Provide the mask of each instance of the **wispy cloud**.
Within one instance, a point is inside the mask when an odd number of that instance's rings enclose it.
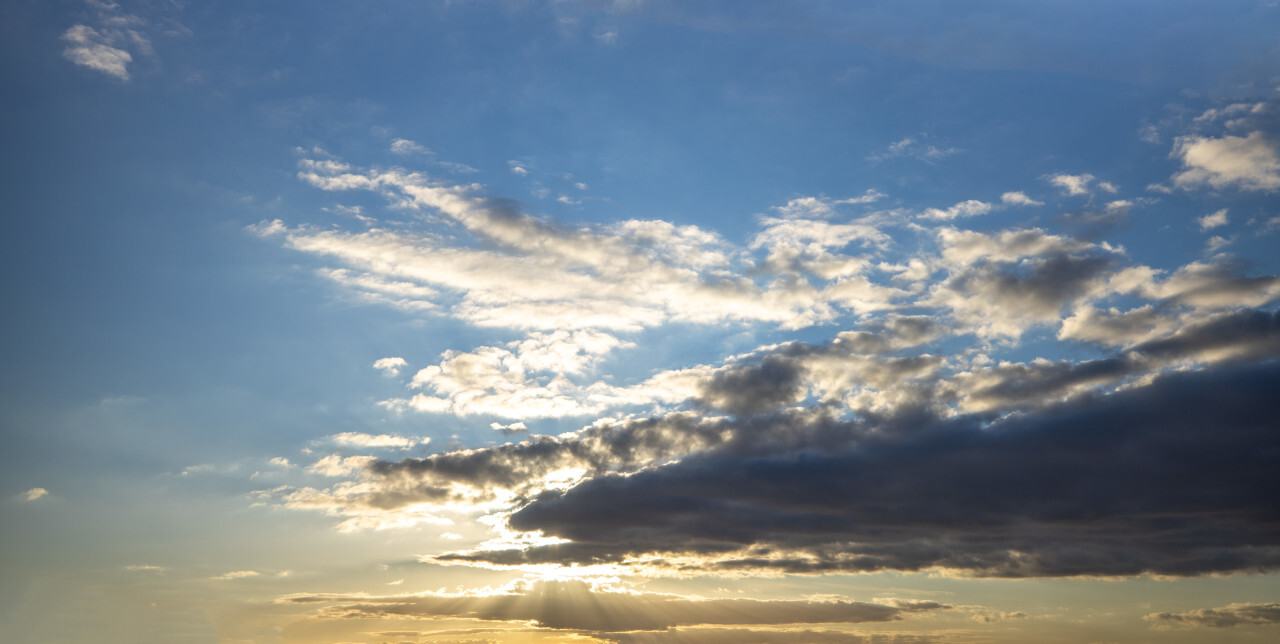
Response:
[[[1146,620],[1158,622],[1156,627],[1164,626],[1226,628],[1239,626],[1280,624],[1280,603],[1233,603],[1224,607],[1199,609],[1173,613],[1169,612],[1152,613],[1145,616]]]
[[[486,592],[454,594],[433,593],[379,597],[330,595],[295,595],[277,600],[286,604],[320,605],[319,616],[350,618],[406,617],[427,618],[466,614],[480,620],[530,622],[543,628],[610,633],[665,630],[681,626],[810,624],[888,622],[899,621],[913,614],[945,610],[951,607],[932,601],[901,602],[897,605],[843,600],[817,601],[689,598],[676,595],[594,588],[583,580],[526,582],[522,580],[505,587]],[[591,606],[593,610],[564,610],[565,606]]]
[[[885,150],[867,155],[868,159],[874,161],[882,161],[893,158],[911,158],[931,164],[962,152],[959,148],[951,147],[941,147],[925,142],[929,138],[926,134],[915,137],[907,137],[890,144]]]
[[[143,32],[147,22],[137,16],[121,13],[117,4],[91,1],[87,3],[95,10],[96,18],[93,26],[82,24],[73,25],[63,33],[62,40],[68,44],[63,51],[63,57],[74,63],[125,81],[130,81],[129,64],[133,62],[135,53],[149,55],[153,53],[151,42]]]

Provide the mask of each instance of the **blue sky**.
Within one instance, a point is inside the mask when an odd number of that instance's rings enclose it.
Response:
[[[1280,342],[1280,69],[1275,2],[1118,2],[582,2],[188,3],[182,2],[13,2],[0,9],[5,297],[0,510],[0,638],[17,642],[761,642],[1272,641],[1280,622],[1275,461]]]

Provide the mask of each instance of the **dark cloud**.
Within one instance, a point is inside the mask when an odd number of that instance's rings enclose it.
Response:
[[[808,644],[925,644],[939,640],[931,636],[892,634],[877,634],[867,635],[835,631],[799,630],[768,630],[700,628],[606,634],[598,636],[606,641],[622,644],[793,644],[801,642]]]
[[[1050,404],[1080,388],[1114,384],[1130,376],[1157,371],[1183,360],[1218,362],[1244,358],[1254,360],[1271,356],[1280,356],[1280,312],[1246,310],[1216,316],[1190,325],[1167,337],[1139,344],[1112,357],[1088,361],[1038,361],[1027,364],[1004,364],[984,369],[977,369],[945,386],[955,397],[964,397],[966,406],[976,409],[1010,409],[1032,405]]]
[[[566,436],[531,436],[525,441],[485,449],[463,450],[392,462],[379,460],[370,463],[367,470],[377,482],[376,491],[362,499],[366,505],[387,509],[425,501],[451,500],[457,484],[484,494],[495,488],[520,491],[535,490],[547,474],[568,467],[580,467],[594,472],[630,470],[719,444],[728,438],[727,428],[722,421],[704,420],[686,412],[657,418],[606,424]]]
[[[490,595],[422,595],[379,597],[323,597],[334,604],[321,609],[321,617],[346,619],[395,617],[430,618],[445,616],[494,621],[532,622],[543,628],[605,632],[662,630],[682,626],[705,625],[761,625],[882,622],[899,620],[908,614],[950,608],[934,602],[913,602],[897,605],[844,601],[725,599],[696,599],[651,593],[596,591],[582,581],[541,581],[507,592]]]
[[[624,476],[604,475],[561,493],[547,493],[509,517],[517,530],[538,530],[573,541],[556,549],[536,548],[518,553],[469,553],[468,558],[586,561],[652,554],[667,556],[670,564],[716,569],[775,569],[796,572],[910,570],[941,566],[979,575],[999,577],[1158,574],[1181,575],[1280,568],[1280,472],[1273,466],[1280,455],[1280,364],[1268,364],[1173,374],[1148,386],[1106,395],[1093,395],[991,424],[978,417],[961,417],[903,437],[865,438],[856,446],[826,452],[814,447],[734,455],[722,450]],[[712,556],[693,564],[680,563],[684,554]],[[851,434],[859,434],[856,420],[843,424]]]
[[[1250,277],[1245,274],[1247,267],[1237,260],[1224,259],[1213,263],[1193,263],[1178,270],[1147,295],[1162,298],[1169,303],[1200,308],[1237,308],[1243,306],[1261,307],[1280,297],[1280,276],[1270,275]]]
[[[1195,627],[1211,627],[1220,628],[1247,625],[1257,625],[1280,624],[1280,603],[1240,603],[1218,608],[1198,609],[1177,613],[1164,612],[1148,614],[1145,619],[1159,622],[1168,625]]]
[[[1098,241],[1108,234],[1120,230],[1127,230],[1130,226],[1130,211],[1133,205],[1122,202],[1118,205],[1097,210],[1085,210],[1061,214],[1055,219],[1064,225],[1077,238],[1090,241]]]
[[[754,413],[798,402],[804,398],[805,390],[800,371],[795,363],[781,356],[768,356],[757,365],[735,368],[717,373],[702,385],[698,400],[704,404],[738,414]]]
[[[1062,253],[1023,261],[1019,263],[982,264],[961,272],[949,279],[943,287],[968,297],[980,297],[985,308],[995,306],[1012,315],[1056,319],[1062,307],[1069,302],[1089,292],[1092,285],[1112,270],[1115,261],[1110,256],[1090,255],[1080,256]]]

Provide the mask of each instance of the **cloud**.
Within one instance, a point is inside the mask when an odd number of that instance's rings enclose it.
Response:
[[[128,67],[134,60],[134,54],[152,55],[153,51],[151,42],[142,32],[147,22],[136,16],[118,13],[119,6],[113,3],[101,3],[90,1],[90,5],[96,10],[94,25],[78,24],[67,29],[60,38],[68,44],[62,53],[64,58],[78,65],[98,71],[123,81],[129,81],[131,77]]]
[[[1206,241],[1206,252],[1215,253],[1234,242],[1234,238],[1227,238],[1215,235],[1210,238]]]
[[[1218,189],[1232,187],[1242,190],[1271,191],[1280,188],[1280,150],[1274,142],[1260,131],[1254,131],[1243,137],[1229,135],[1218,138],[1190,136],[1177,139],[1171,156],[1181,161],[1186,169],[1172,177],[1175,186],[1188,189],[1207,185]]]
[[[141,572],[160,573],[164,572],[167,568],[153,565],[125,565],[125,570],[132,572]]]
[[[1037,206],[1045,205],[1044,203],[1030,198],[1024,192],[1004,192],[1001,197],[1002,204],[1010,205]]]
[[[127,82],[130,78],[127,66],[134,58],[128,51],[112,46],[120,37],[113,31],[98,31],[85,25],[75,25],[67,30],[61,38],[70,44],[63,52],[64,57],[76,64],[96,70]]]
[[[433,153],[427,148],[411,140],[400,138],[393,140],[390,147],[390,151],[395,154],[404,156],[417,154],[420,155],[429,155]]]
[[[636,559],[704,571],[749,569],[806,572],[947,569],[971,575],[1000,577],[1157,574],[1176,575],[1269,570],[1280,567],[1280,543],[1274,540],[1272,499],[1280,492],[1280,480],[1265,454],[1279,447],[1270,424],[1280,408],[1280,366],[1264,365],[1168,375],[1149,385],[1008,418],[988,427],[968,417],[922,425],[902,439],[871,441],[828,452],[812,449],[740,454],[714,452],[626,476],[600,475],[565,491],[545,494],[510,516],[516,530],[536,530],[571,541],[514,552],[473,553],[459,559],[578,562]],[[815,429],[779,420],[791,433]]]
[[[28,489],[23,495],[26,501],[35,501],[50,494],[47,489],[39,487]]]
[[[500,423],[495,422],[490,424],[490,428],[501,433],[505,436],[509,436],[514,434],[527,432],[527,426],[522,422],[516,422],[504,425]]]
[[[281,603],[327,604],[318,611],[321,617],[349,619],[374,618],[433,618],[463,614],[479,620],[529,622],[540,628],[611,633],[666,630],[675,627],[699,625],[772,625],[838,623],[871,623],[899,621],[914,613],[944,610],[950,607],[934,602],[915,602],[900,606],[841,600],[826,601],[688,598],[676,595],[594,589],[585,581],[518,582],[497,592],[464,594],[428,594],[376,597],[330,595],[282,597]]]
[[[1158,622],[1162,625],[1171,626],[1225,628],[1246,625],[1269,625],[1280,624],[1280,603],[1234,603],[1220,608],[1197,609],[1176,613],[1163,612],[1147,614],[1144,619]]]
[[[584,328],[636,330],[671,320],[702,324],[722,321],[767,322],[794,328],[833,318],[834,312],[816,287],[748,279],[749,265],[727,269],[747,259],[717,236],[692,226],[674,226],[666,222],[629,221],[606,227],[568,227],[523,213],[511,202],[477,196],[478,185],[451,185],[399,169],[358,172],[343,162],[322,158],[301,160],[299,179],[328,191],[367,190],[382,193],[398,207],[422,210],[457,225],[479,243],[477,248],[417,229],[372,229],[361,232],[286,227],[267,221],[249,229],[263,237],[283,237],[289,247],[333,260],[345,265],[326,274],[370,297],[409,309],[445,308],[442,312],[481,326],[537,329]]]
[[[1073,196],[1087,195],[1090,194],[1089,185],[1096,178],[1090,174],[1071,175],[1071,174],[1059,173],[1061,174],[1048,175],[1044,178],[1050,183],[1060,188],[1067,194]],[[1112,188],[1109,192],[1114,192],[1114,188]]]
[[[396,436],[387,434],[373,435],[355,432],[344,432],[327,437],[336,445],[372,448],[389,448],[408,449],[417,445],[424,445],[430,442],[430,438],[408,437]]]
[[[307,471],[329,477],[336,477],[348,475],[375,460],[372,456],[359,456],[343,457],[337,454],[331,454],[320,459],[307,468]]]
[[[887,159],[903,157],[912,158],[932,164],[942,159],[952,156],[961,152],[960,148],[950,147],[940,147],[920,141],[930,137],[923,135],[919,137],[906,137],[889,145],[884,151],[870,154],[866,157],[873,161],[882,161]]]
[[[372,364],[373,368],[381,370],[392,376],[399,375],[400,369],[408,365],[407,361],[400,357],[385,357],[377,360]]]
[[[212,577],[209,579],[224,581],[250,578],[257,577],[262,574],[253,570],[240,570],[238,571],[231,571],[218,576]]]
[[[932,636],[876,633],[871,635],[828,630],[796,629],[775,630],[701,627],[697,628],[673,628],[666,631],[645,631],[626,633],[604,634],[597,636],[605,641],[620,644],[793,644],[797,642],[816,644],[926,644],[937,640]]]
[[[1197,219],[1197,221],[1200,226],[1201,230],[1208,230],[1228,224],[1228,216],[1227,218],[1228,209],[1224,208],[1204,216]]]
[[[1036,228],[974,230],[914,223],[913,209],[871,210],[879,191],[847,199],[797,196],[757,217],[758,231],[739,246],[708,230],[657,220],[575,225],[528,215],[513,202],[480,196],[481,186],[456,184],[402,169],[361,169],[318,153],[300,163],[299,179],[326,190],[367,190],[415,214],[415,224],[350,232],[265,222],[249,230],[336,265],[341,286],[430,304],[423,311],[491,329],[496,339],[446,352],[412,376],[406,397],[382,401],[386,408],[473,417],[519,442],[398,459],[327,454],[308,469],[330,479],[316,487],[283,486],[258,493],[262,500],[339,517],[342,531],[478,519],[493,527],[495,538],[427,561],[494,567],[569,564],[669,573],[920,571],[1000,577],[1160,574],[1178,575],[1273,569],[1280,559],[1257,500],[1277,483],[1254,458],[1274,440],[1263,430],[1277,374],[1256,363],[1280,356],[1280,321],[1267,307],[1280,298],[1280,276],[1254,274],[1226,255],[1163,270],[1135,263],[1120,245]],[[600,374],[636,352],[635,332],[677,323],[706,328],[823,330],[831,321],[840,324],[825,340],[776,342],[715,362],[612,379]],[[583,429],[555,436],[529,435],[523,420],[582,417]],[[1064,192],[1090,195],[1115,189],[1089,175],[1053,175]],[[1090,357],[1036,358],[1024,335]],[[999,206],[974,200],[936,211],[951,221]],[[1110,199],[1097,216],[1120,219],[1141,200]],[[1028,206],[1025,193],[1000,202]]]
[[[970,217],[989,213],[992,209],[991,204],[975,200],[968,200],[956,204],[944,210],[933,208],[928,209],[921,213],[922,218],[933,220],[949,220],[961,217]]]

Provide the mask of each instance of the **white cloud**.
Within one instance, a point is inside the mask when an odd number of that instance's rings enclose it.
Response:
[[[384,434],[374,435],[356,432],[344,432],[327,437],[334,443],[339,445],[369,448],[395,448],[406,450],[417,445],[424,445],[430,442],[430,438],[407,437]]]
[[[1195,122],[1212,122],[1220,118],[1230,116],[1244,114],[1260,114],[1266,111],[1266,103],[1262,102],[1254,103],[1237,103],[1226,106],[1222,108],[1211,108],[1195,118]]]
[[[399,357],[386,357],[377,360],[372,364],[373,368],[381,370],[392,376],[399,375],[401,368],[408,365],[407,361],[403,358]]]
[[[1216,252],[1233,243],[1234,239],[1215,235],[1206,241],[1206,251],[1211,253]]]
[[[761,228],[746,246],[734,245],[712,231],[659,220],[630,220],[608,225],[570,225],[527,215],[506,202],[486,199],[480,185],[456,185],[405,169],[362,169],[318,153],[301,163],[300,179],[325,190],[368,190],[385,197],[393,208],[422,213],[411,226],[372,228],[357,232],[263,221],[249,230],[340,266],[321,272],[344,288],[380,295],[476,325],[517,332],[514,340],[448,352],[413,376],[408,394],[379,403],[388,409],[482,417],[496,432],[519,433],[525,420],[661,410],[695,399],[706,402],[706,383],[727,373],[727,366],[700,365],[614,382],[597,371],[633,346],[625,334],[673,323],[801,328],[829,322],[857,327],[909,312],[944,320],[947,335],[976,337],[983,347],[1015,345],[1030,327],[1058,331],[1058,339],[1120,347],[1169,335],[1192,314],[1269,301],[1280,291],[1280,279],[1240,277],[1221,265],[1192,265],[1168,275],[1145,266],[1128,265],[1124,249],[1031,228],[982,232],[914,223],[907,209],[854,214],[847,212],[885,197],[874,189],[853,198],[796,197],[757,219]],[[859,410],[891,410],[921,395],[906,382],[980,365],[977,352],[945,358],[921,354],[896,362],[828,355],[796,363],[803,388],[776,399],[791,405],[811,396]],[[1040,205],[1024,192],[1009,191],[996,204],[970,200],[920,214],[923,219],[956,220],[1010,205]],[[1113,187],[1087,174],[1043,177],[1069,194],[1101,194]],[[350,477],[362,462],[333,454],[311,465],[312,473]],[[1112,199],[1098,208],[1116,214],[1148,200]],[[1117,294],[1137,299],[1126,312],[1111,307]],[[389,360],[374,366],[395,374],[408,363]],[[382,526],[386,517],[361,514],[356,523]],[[299,505],[328,503],[315,495],[293,497]],[[953,397],[955,410],[1003,402],[967,403]],[[370,448],[377,435],[347,442]]]
[[[25,501],[34,501],[46,496],[49,494],[47,489],[39,487],[28,489],[24,494]]]
[[[134,58],[128,51],[112,46],[119,38],[112,31],[98,31],[85,25],[75,25],[67,30],[62,37],[69,45],[63,52],[64,57],[76,64],[96,70],[125,81],[131,79],[127,67]]]
[[[921,213],[921,218],[932,220],[949,220],[961,217],[967,217],[986,214],[992,210],[992,204],[976,200],[968,200],[956,204],[944,210],[930,208]]]
[[[1068,195],[1077,196],[1090,194],[1089,185],[1095,177],[1090,174],[1071,175],[1071,174],[1061,173],[1044,177],[1052,184],[1064,190]],[[1114,188],[1110,191],[1114,192]]]
[[[345,476],[364,467],[376,458],[369,456],[353,456],[344,458],[337,454],[331,454],[320,459],[306,469],[311,472],[329,477]]]
[[[491,429],[498,431],[505,435],[509,435],[517,433],[522,433],[527,431],[527,426],[522,422],[516,422],[508,424],[503,424],[494,422],[490,424]]]
[[[449,351],[444,354],[440,363],[422,369],[413,377],[410,387],[431,392],[400,403],[425,411],[447,411],[459,415],[481,414],[509,418],[563,417],[596,413],[619,402],[620,391],[603,383],[584,385],[573,383],[569,377],[582,375],[615,349],[633,346],[610,334],[589,330],[533,333],[524,340],[510,342],[504,347],[480,347],[470,352]],[[388,406],[396,406],[396,401],[388,401]]]
[[[891,158],[903,157],[914,158],[928,163],[932,163],[959,153],[961,149],[953,147],[940,147],[925,143],[915,137],[906,137],[889,145],[886,150],[868,155],[868,159],[874,161],[880,161]],[[919,138],[929,138],[923,135]]]
[[[231,571],[218,576],[212,577],[210,579],[223,581],[258,577],[262,573],[252,570],[241,570],[239,571]]]
[[[1006,192],[1001,195],[1001,202],[1007,205],[1036,206],[1044,205],[1043,202],[1037,201],[1029,197],[1025,193],[1018,191]]]
[[[299,179],[326,190],[368,190],[384,194],[396,207],[437,211],[483,243],[475,247],[414,229],[371,229],[360,233],[302,227],[290,230],[274,220],[249,228],[261,236],[284,236],[288,247],[335,259],[346,267],[326,270],[326,277],[356,287],[367,299],[390,303],[409,310],[432,310],[441,303],[443,312],[482,326],[517,328],[605,328],[635,330],[670,320],[704,323],[715,321],[763,321],[794,328],[833,318],[834,313],[816,289],[744,278],[745,270],[724,272],[735,259],[723,239],[691,226],[673,226],[666,222],[625,222],[606,228],[590,226],[567,227],[509,209],[507,205],[478,196],[478,185],[449,185],[398,169],[358,172],[333,159],[303,159]],[[650,235],[659,233],[676,244],[658,244]],[[437,288],[444,293],[438,298],[430,294]]]
[[[429,149],[411,140],[398,138],[392,141],[390,148],[390,152],[400,155],[423,154],[432,154]]]
[[[1215,188],[1233,187],[1244,190],[1272,191],[1280,187],[1280,149],[1260,131],[1254,131],[1244,137],[1226,136],[1221,138],[1185,137],[1177,139],[1172,153],[1173,157],[1181,160],[1186,169],[1172,177],[1174,185],[1186,189],[1207,185]]]
[[[528,169],[521,163],[513,160],[507,162],[510,167],[512,172],[518,175],[523,176],[527,176],[529,173]]]
[[[123,568],[127,571],[134,572],[148,572],[161,573],[167,569],[160,566],[151,565],[147,565],[128,565]]]
[[[1197,219],[1201,229],[1205,231],[1228,224],[1228,209],[1224,208],[1204,216]]]
[[[77,24],[67,29],[60,38],[69,45],[63,51],[63,57],[76,64],[95,70],[124,81],[129,81],[131,77],[128,67],[134,60],[134,54],[153,55],[152,42],[141,32],[147,22],[136,16],[118,13],[120,5],[89,0],[88,4],[95,9],[96,19],[92,24]]]

